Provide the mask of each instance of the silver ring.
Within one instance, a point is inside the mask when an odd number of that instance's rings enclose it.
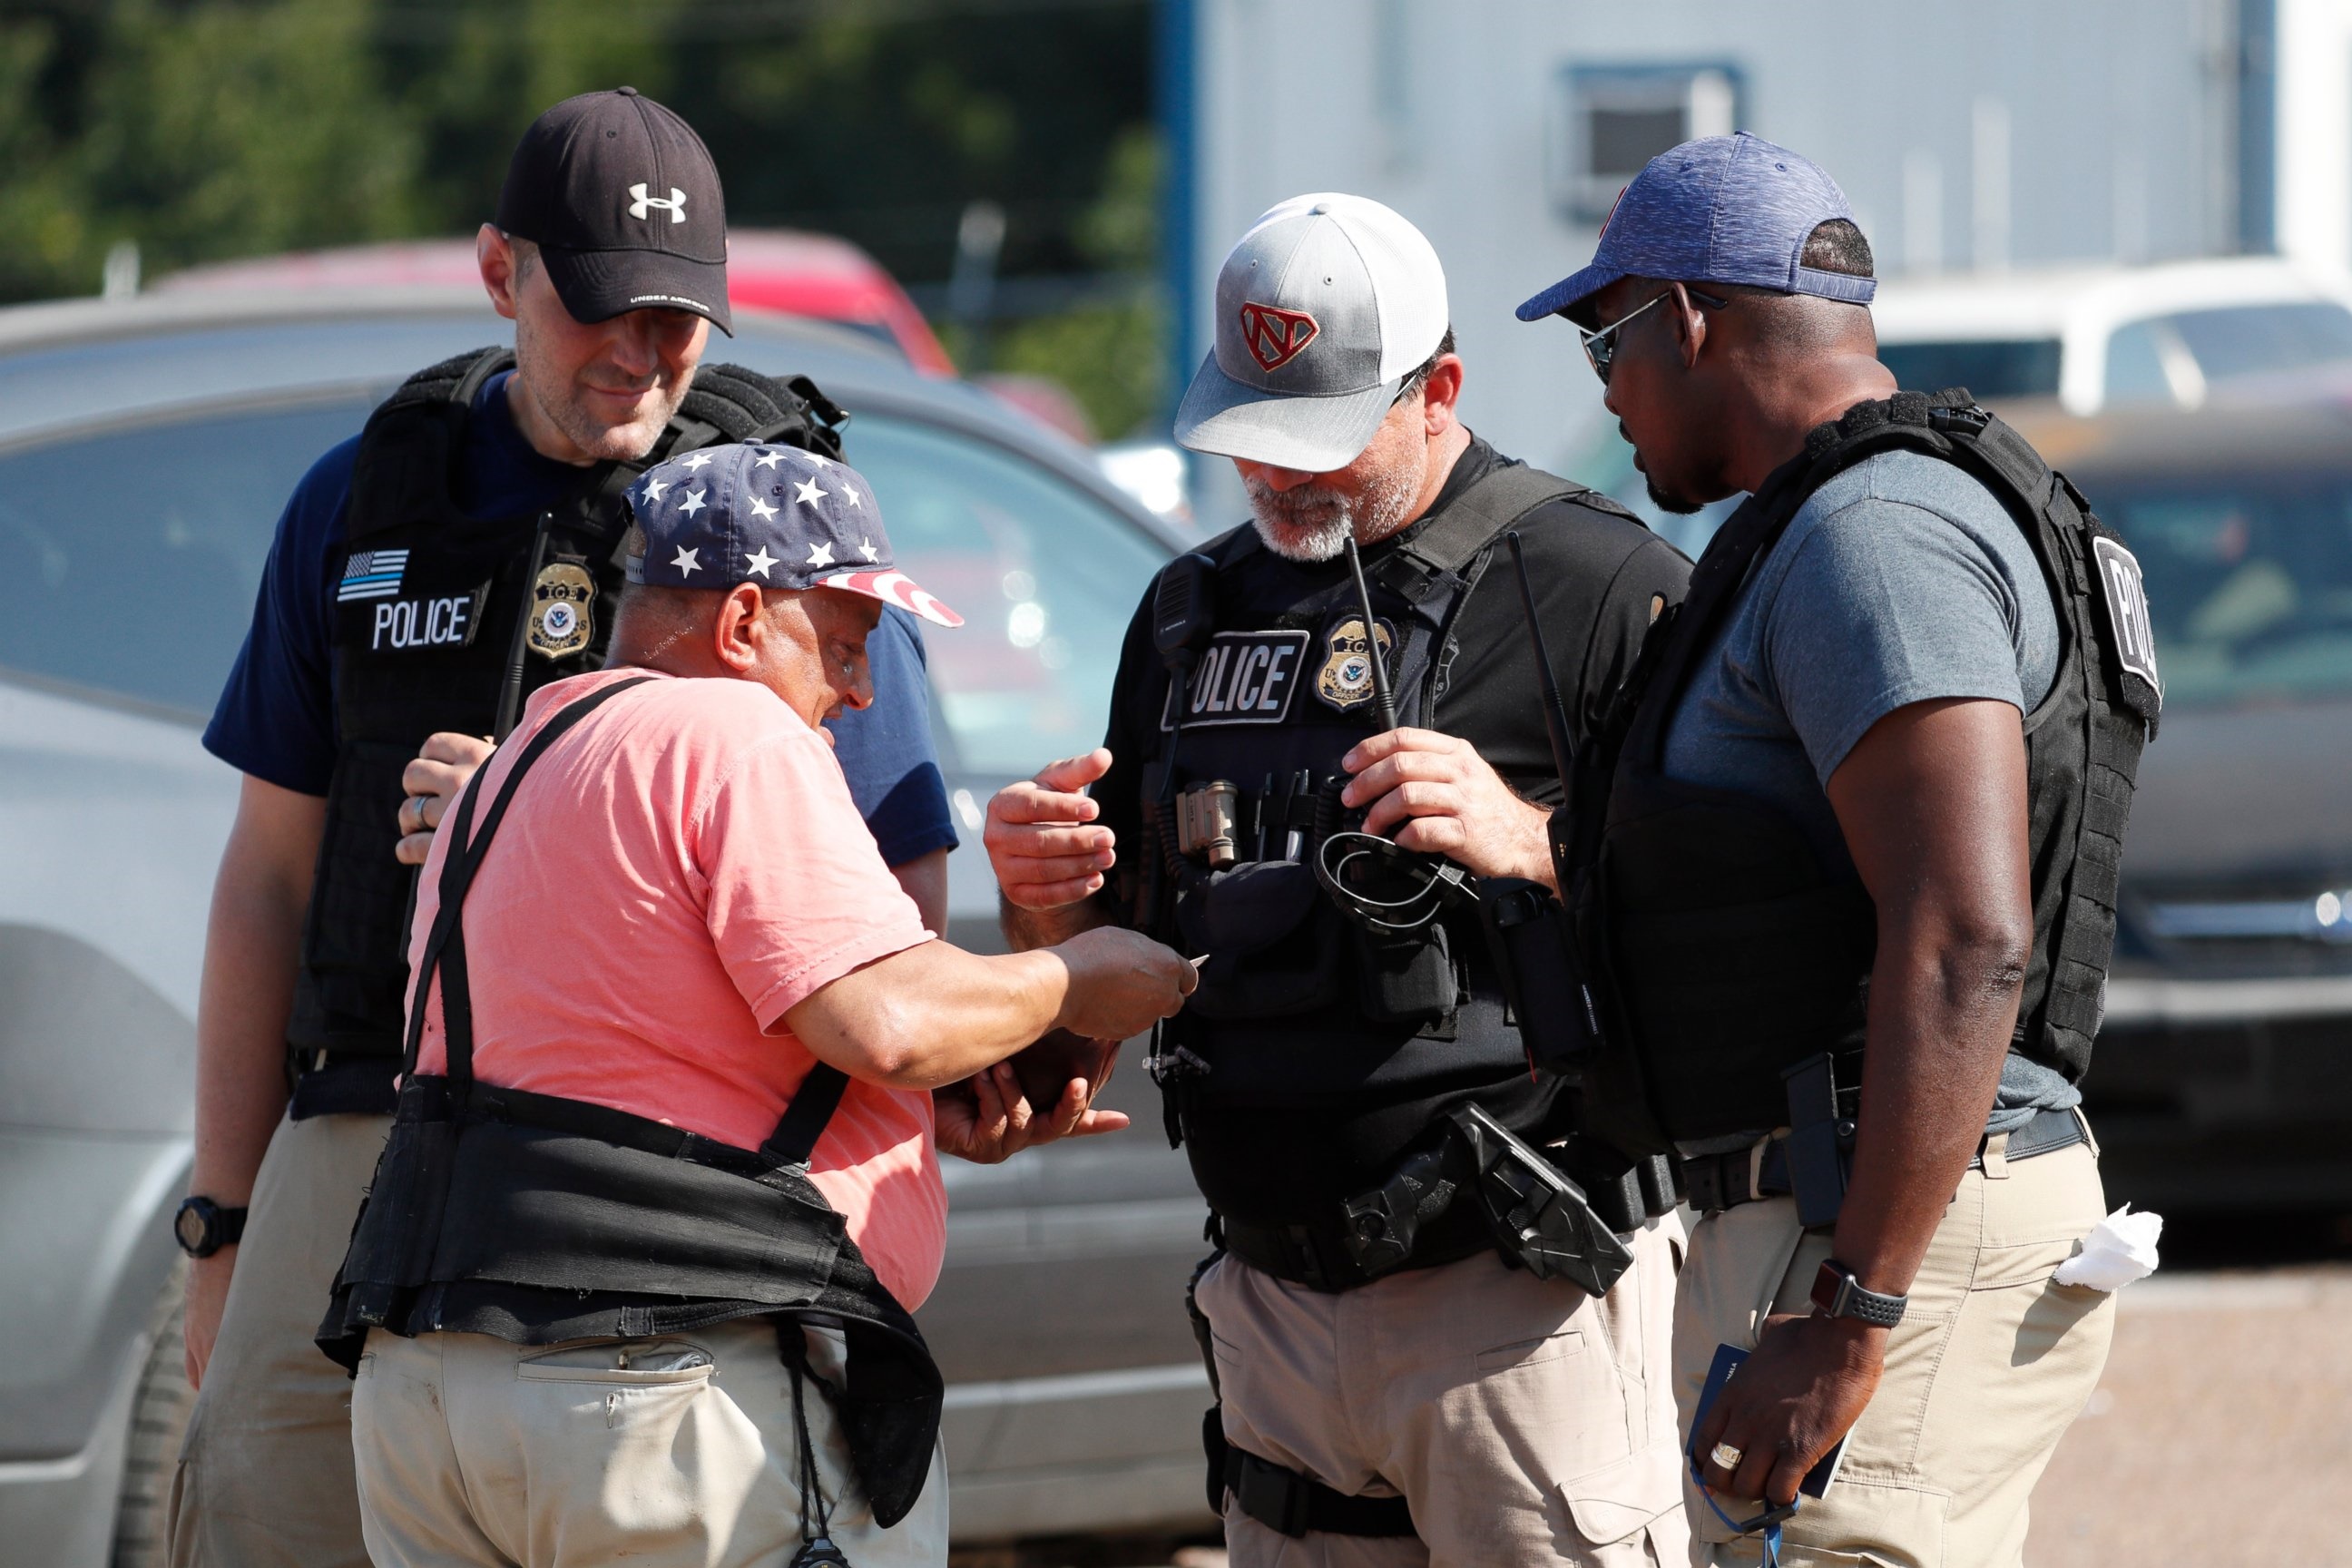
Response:
[[[409,795],[404,797],[398,814],[399,824],[404,834],[421,832],[424,826],[423,797]],[[415,825],[413,828],[408,826],[409,809],[415,806]]]
[[[1744,1456],[1744,1450],[1727,1442],[1717,1442],[1710,1451],[1710,1460],[1727,1472],[1736,1471]]]

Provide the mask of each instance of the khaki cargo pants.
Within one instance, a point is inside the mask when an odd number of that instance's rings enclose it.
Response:
[[[635,1568],[782,1568],[801,1546],[800,1447],[791,1384],[771,1321],[751,1318],[650,1340],[587,1340],[533,1347],[472,1333],[370,1334],[355,1386],[352,1431],[366,1540],[377,1568],[567,1568],[625,1562]],[[919,1568],[946,1562],[948,1489],[939,1448],[915,1509],[893,1528],[879,1528],[851,1478],[849,1454],[832,1406],[812,1382],[804,1387],[804,1407],[830,1521],[825,1532],[856,1568]],[[839,1381],[841,1347],[838,1332],[809,1331],[810,1362],[819,1375]]]
[[[169,1501],[170,1560],[174,1568],[366,1568],[349,1437],[352,1382],[313,1343],[359,1208],[391,1125],[389,1116],[339,1114],[280,1122],[259,1170],[219,1332],[185,1436]]]
[[[1226,1535],[1233,1568],[1407,1568],[1562,1563],[1591,1568],[1677,1568],[1685,1556],[1670,1380],[1669,1337],[1682,1227],[1670,1215],[1634,1237],[1635,1263],[1604,1300],[1507,1268],[1491,1251],[1450,1265],[1394,1274],[1357,1289],[1328,1295],[1277,1280],[1228,1255],[1202,1277],[1196,1300],[1211,1327],[1228,1441],[1348,1494],[1407,1497],[1418,1538],[1383,1539],[1318,1533],[1290,1539],[1227,1505]]]
[[[1783,1562],[1790,1568],[1889,1564],[1891,1568],[2016,1568],[2027,1531],[2029,1497],[2061,1437],[2089,1399],[2105,1363],[2115,1317],[2112,1295],[2053,1283],[2052,1274],[2106,1212],[2094,1147],[2079,1145],[2011,1163],[1989,1150],[1986,1170],[1968,1173],[1933,1237],[1903,1322],[1890,1334],[1882,1382],[1851,1435],[1839,1477],[1821,1501],[1808,1500],[1785,1527]],[[1685,1431],[1718,1343],[1752,1348],[1766,1314],[1805,1313],[1813,1277],[1830,1252],[1830,1236],[1800,1229],[1792,1198],[1750,1204],[1701,1219],[1692,1234],[1675,1323],[1675,1395]],[[1756,1536],[1733,1541],[1684,1470],[1695,1564],[1755,1565],[1761,1552]],[[1755,1503],[1720,1500],[1735,1520],[1753,1516]]]

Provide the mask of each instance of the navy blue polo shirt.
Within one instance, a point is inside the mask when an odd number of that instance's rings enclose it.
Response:
[[[247,638],[203,739],[207,750],[244,773],[299,794],[326,795],[336,753],[331,624],[335,560],[341,544],[358,437],[327,451],[299,483],[279,520]],[[854,797],[888,864],[900,866],[957,843],[929,725],[925,649],[914,617],[890,607],[867,644],[876,701],[835,721],[837,754]],[[513,423],[504,394],[508,374],[500,374],[478,394],[460,463],[458,505],[470,517],[538,512],[560,500],[578,479],[578,469],[541,456]]]

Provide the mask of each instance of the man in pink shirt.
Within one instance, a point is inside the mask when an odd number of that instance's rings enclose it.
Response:
[[[856,471],[789,447],[714,447],[653,468],[632,489],[628,576],[607,669],[548,686],[459,803],[424,869],[409,959],[415,979],[402,1108],[319,1341],[356,1375],[352,1431],[366,1544],[377,1564],[744,1563],[943,1562],[947,1506],[936,1441],[940,1383],[909,1315],[938,1278],[946,1198],[934,1155],[931,1088],[979,1073],[1055,1029],[1116,1041],[1177,1010],[1194,972],[1160,943],[1108,928],[1034,953],[981,958],[931,939],[873,845],[830,752],[824,718],[868,700],[863,641],[888,602],[951,626],[958,618],[894,570],[874,497]]]

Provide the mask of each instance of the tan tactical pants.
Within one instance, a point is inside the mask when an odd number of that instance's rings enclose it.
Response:
[[[1635,1263],[1604,1300],[1507,1268],[1492,1252],[1438,1268],[1402,1272],[1339,1295],[1286,1284],[1227,1256],[1202,1279],[1196,1298],[1212,1328],[1228,1441],[1348,1494],[1407,1497],[1418,1538],[1385,1539],[1317,1533],[1289,1539],[1228,1505],[1225,1528],[1233,1568],[1407,1568],[1559,1563],[1609,1568],[1679,1564],[1686,1549],[1679,1499],[1668,1342],[1682,1228],[1671,1215],[1634,1238]]]
[[[349,1439],[352,1383],[312,1341],[392,1121],[386,1116],[342,1114],[280,1121],[257,1175],[218,1334],[184,1440],[169,1502],[170,1560],[174,1568],[366,1568]]]
[[[790,1382],[771,1321],[750,1319],[650,1340],[592,1340],[528,1347],[474,1333],[371,1334],[355,1386],[352,1435],[367,1545],[378,1568],[577,1568],[625,1561],[635,1568],[780,1568],[800,1548],[800,1450]],[[893,1528],[879,1529],[851,1479],[849,1455],[831,1405],[813,1383],[805,1387],[805,1411],[831,1519],[826,1532],[856,1568],[904,1568],[945,1563],[949,1495],[940,1451],[913,1512]],[[811,1363],[837,1380],[838,1335],[810,1334]]]
[[[2083,1144],[2012,1163],[1991,1153],[1986,1172],[1969,1172],[1951,1202],[1912,1289],[1906,1318],[1890,1336],[1882,1382],[1850,1436],[1840,1475],[1822,1501],[1808,1500],[1783,1530],[1787,1568],[1864,1564],[1921,1568],[2016,1568],[2027,1533],[2028,1498],[2061,1437],[2095,1391],[2105,1362],[2115,1316],[2111,1295],[2053,1283],[2052,1273],[2106,1212],[2094,1149]],[[1718,1343],[1753,1348],[1765,1314],[1802,1313],[1830,1237],[1800,1229],[1792,1198],[1753,1203],[1702,1219],[1692,1234],[1675,1324],[1675,1393],[1685,1432]],[[1761,1552],[1757,1536],[1734,1541],[1684,1471],[1686,1505],[1694,1534],[1693,1564],[1755,1565]],[[1735,1520],[1753,1517],[1755,1503],[1719,1500]]]

